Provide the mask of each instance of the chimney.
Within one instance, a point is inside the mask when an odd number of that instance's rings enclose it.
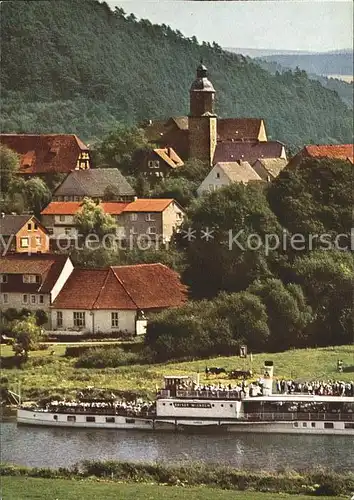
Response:
[[[133,201],[137,201],[138,197],[136,196],[134,196]]]
[[[1,212],[1,218],[4,218],[5,216],[5,212]]]

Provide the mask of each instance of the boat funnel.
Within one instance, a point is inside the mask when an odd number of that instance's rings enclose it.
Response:
[[[272,361],[266,361],[264,362],[263,371],[263,395],[268,396],[272,394],[273,378],[273,372],[274,366]]]

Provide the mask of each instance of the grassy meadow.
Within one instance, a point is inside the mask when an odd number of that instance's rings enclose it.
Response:
[[[266,493],[229,490],[225,490],[200,486],[196,487],[189,487],[167,486],[152,484],[120,483],[101,481],[57,479],[46,479],[26,477],[2,477],[1,482],[1,492],[3,500],[47,500],[51,499],[62,500],[75,500],[79,499],[92,500],[114,500],[118,499],[131,500],[179,500],[184,497],[190,500],[275,500],[312,500],[314,496],[300,495],[291,495],[279,493]],[[343,497],[321,496],[322,500],[335,500]]]
[[[289,378],[305,380],[321,380],[338,379],[346,381],[354,380],[354,345],[311,349],[291,350],[278,353],[270,353],[254,354],[252,362],[249,356],[245,361],[236,356],[181,362],[175,362],[160,364],[137,364],[115,368],[96,369],[79,368],[75,367],[76,358],[66,358],[64,354],[66,345],[57,344],[44,351],[31,351],[29,361],[22,369],[2,369],[2,382],[7,382],[14,391],[20,384],[22,396],[35,398],[46,393],[58,392],[69,396],[72,391],[90,386],[115,390],[135,392],[145,396],[153,396],[156,390],[156,386],[160,387],[164,375],[186,375],[200,372],[200,381],[205,381],[205,367],[218,366],[228,369],[252,369],[255,379],[261,374],[261,369],[265,360],[272,360],[274,364],[274,378]],[[212,382],[230,383],[229,379],[222,376],[210,376],[208,380]],[[336,367],[338,358],[342,360],[347,371],[339,374]],[[3,345],[1,355],[5,357],[12,355],[11,347]]]

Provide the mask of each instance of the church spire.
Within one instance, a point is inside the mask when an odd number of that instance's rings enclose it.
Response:
[[[196,78],[193,82],[190,88],[190,111],[188,119],[189,157],[200,160],[211,166],[212,164],[217,141],[217,118],[214,112],[214,102],[215,90],[208,78],[208,70],[201,59],[196,71]]]
[[[206,67],[203,63],[203,60],[201,59],[196,72],[196,78],[193,82],[190,89],[190,116],[200,116],[205,113],[209,113],[214,114],[214,100],[215,90],[212,84],[208,78],[208,71]]]

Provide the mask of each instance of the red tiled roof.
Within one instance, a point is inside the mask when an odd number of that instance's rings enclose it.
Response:
[[[130,203],[124,208],[123,212],[161,212],[167,208],[174,200],[172,199],[156,199],[150,198],[152,199],[138,199]]]
[[[348,160],[352,163],[354,163],[354,159],[353,144],[342,144],[338,145],[307,145],[304,149],[307,156],[314,157],[324,157],[338,159]]]
[[[167,208],[174,200],[172,199],[155,199],[138,199],[130,203],[120,202],[103,202],[98,205],[107,213],[113,215],[118,215],[124,212],[161,212]],[[41,215],[75,215],[80,209],[82,205],[82,201],[76,202],[51,202],[41,213]]]
[[[80,209],[82,205],[82,200],[77,202],[51,202],[41,213],[41,215],[75,215]],[[118,215],[123,212],[128,203],[120,202],[103,202],[98,205],[107,213],[113,215]]]
[[[61,173],[66,173],[76,169],[78,157],[81,152],[88,152],[88,148],[76,135],[62,134],[37,135],[29,134],[0,134],[0,143],[8,147],[16,152],[21,156],[20,169],[21,174]]]
[[[122,213],[129,203],[121,202],[101,202],[100,205],[106,213],[113,215],[118,215]]]
[[[122,310],[155,309],[180,306],[186,299],[187,288],[181,284],[178,274],[162,264],[141,264],[143,265],[121,266],[98,270],[82,269],[75,269],[54,302],[53,307],[57,309],[83,309],[87,310],[96,309],[118,309]]]
[[[93,307],[105,282],[107,274],[107,269],[80,269],[76,268],[73,271],[55,300],[52,307],[66,309],[93,309]]]
[[[80,201],[76,202],[50,202],[45,209],[41,210],[41,215],[74,215],[80,208],[83,202]]]
[[[148,309],[168,307],[175,307],[181,305],[186,299],[187,288],[181,284],[180,279],[178,274],[163,264],[158,263],[156,264],[145,264],[126,266],[112,267],[113,271],[130,295],[139,309]]]
[[[0,274],[13,274],[17,275],[28,274],[41,275],[41,283],[37,284],[29,284],[23,283],[22,278],[16,281],[8,280],[8,283],[2,283],[1,288],[3,292],[13,292],[24,293],[28,291],[47,293],[51,291],[59,277],[68,258],[66,255],[42,254],[35,254],[31,255],[15,253],[13,254],[8,254],[0,259]]]

